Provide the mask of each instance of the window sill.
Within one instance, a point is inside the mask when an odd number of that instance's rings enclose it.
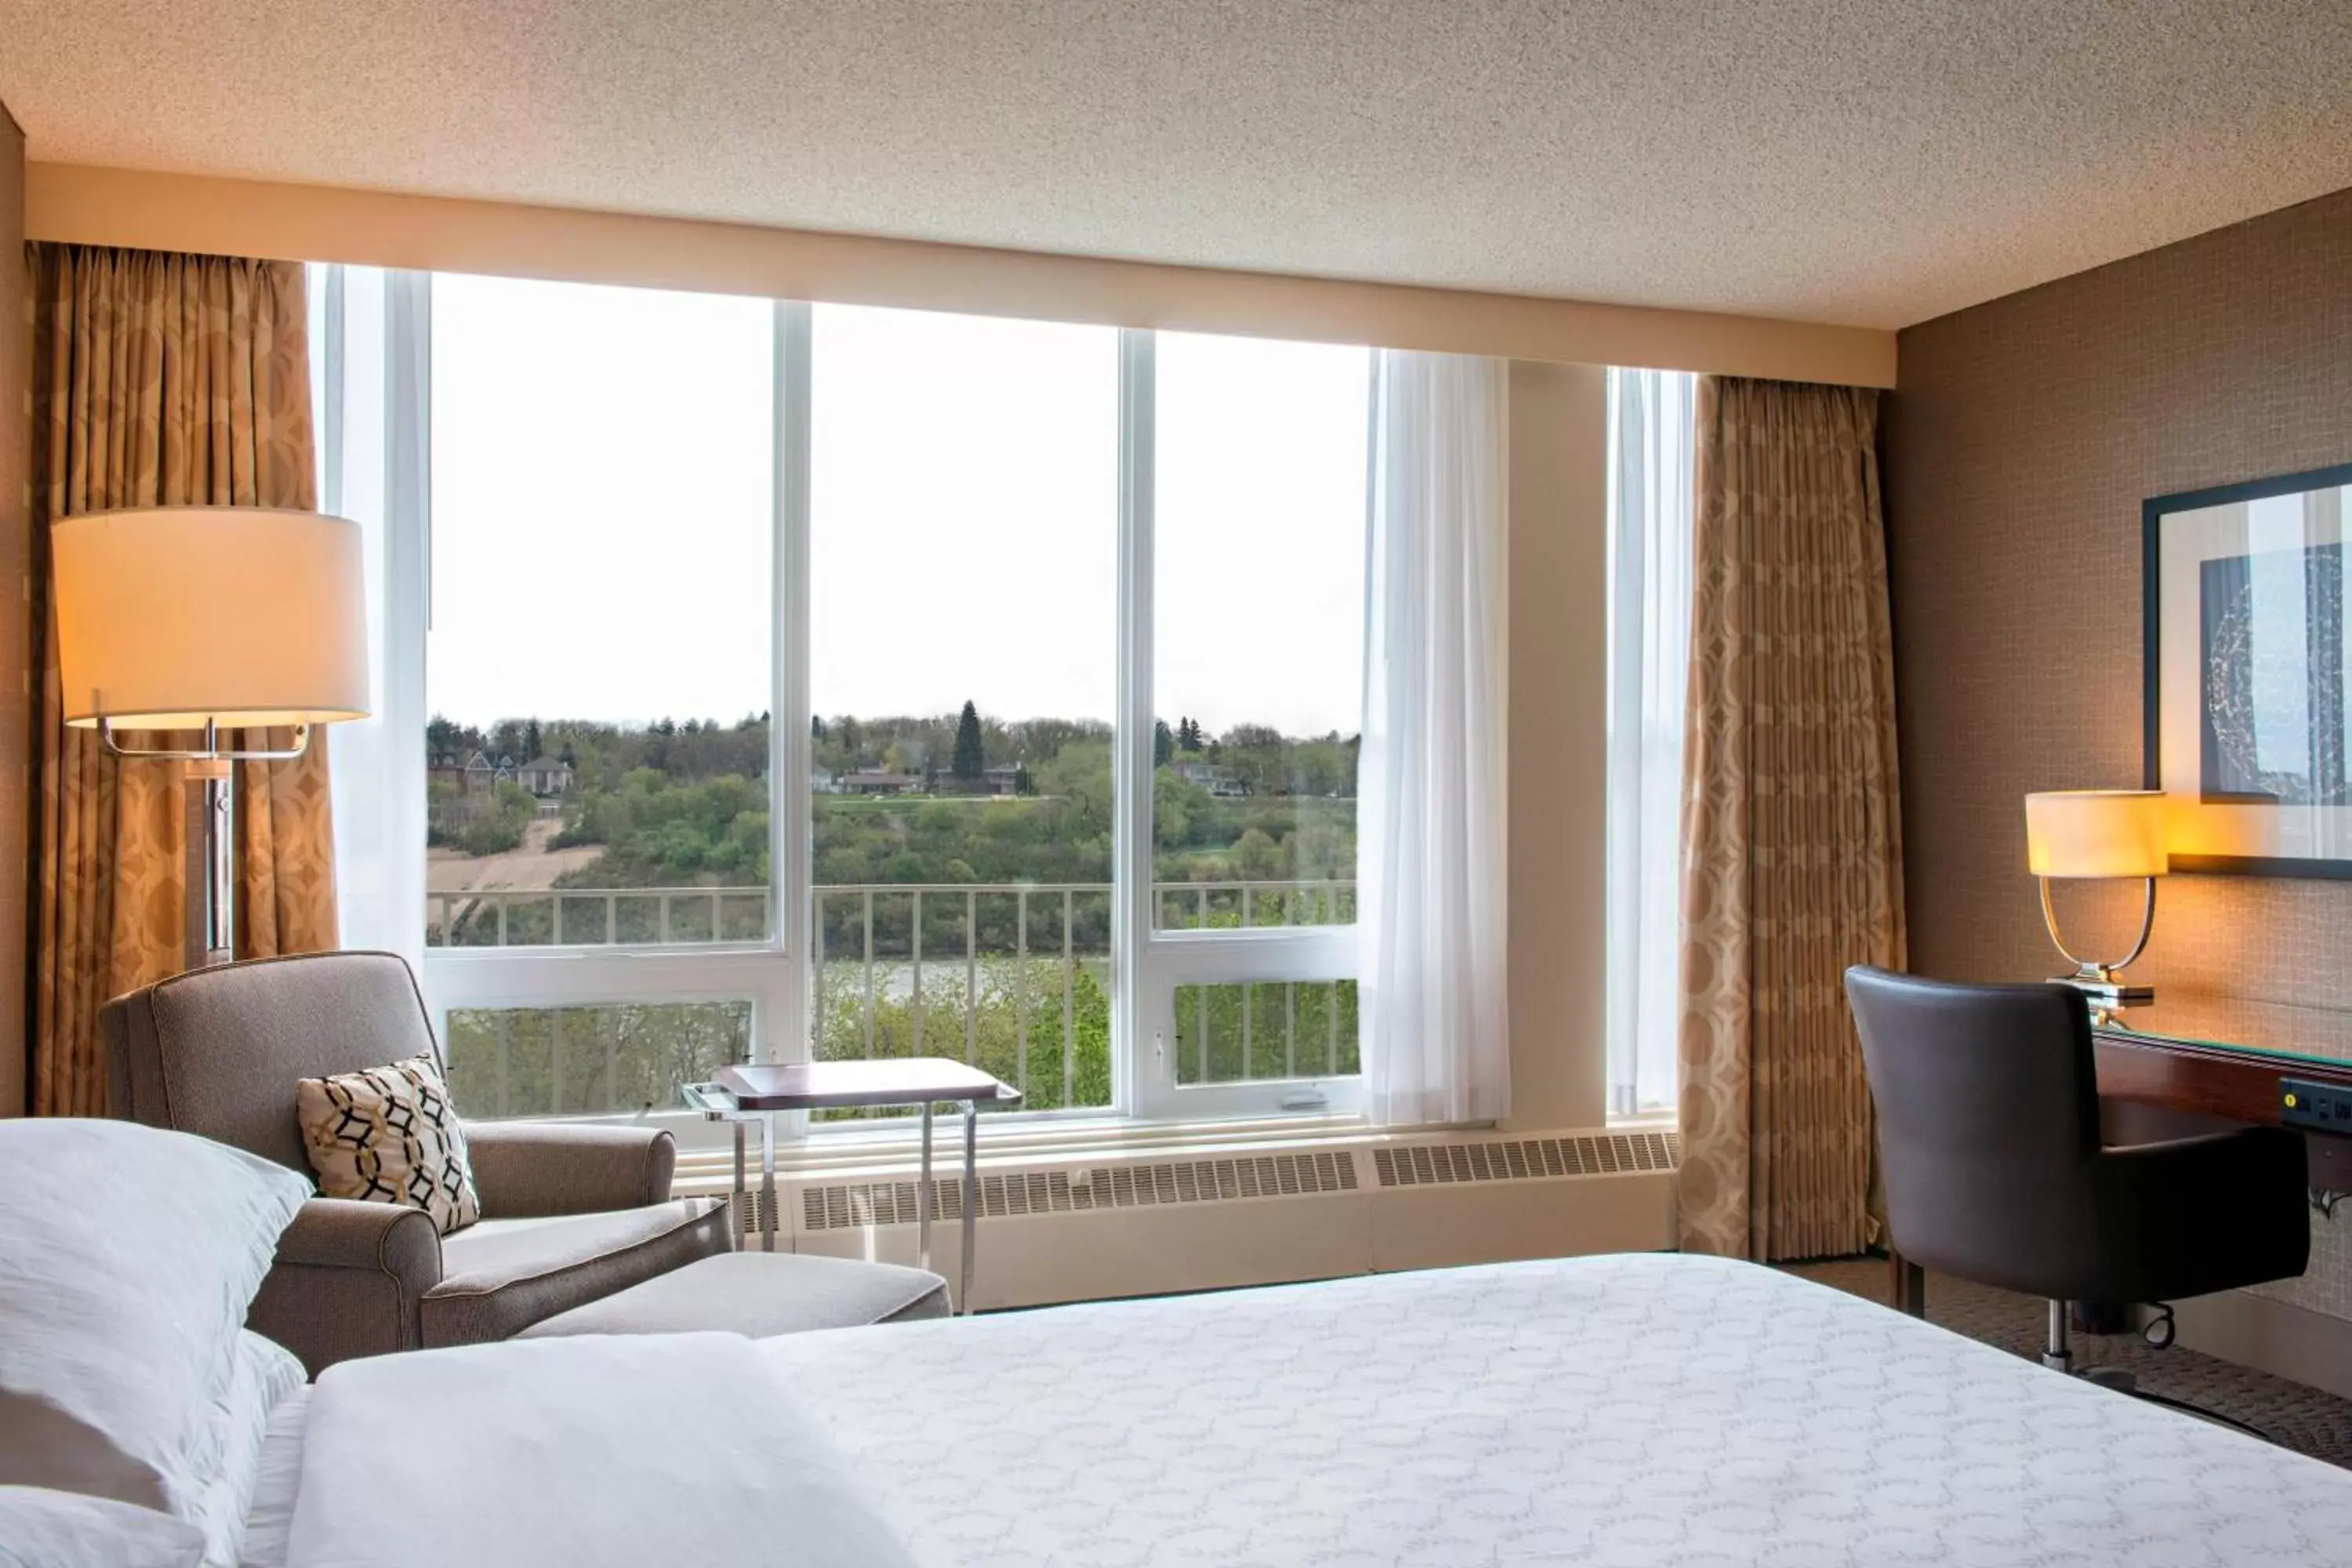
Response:
[[[1377,1142],[1386,1135],[1358,1115],[1255,1119],[1223,1122],[1149,1122],[1108,1119],[1055,1123],[1027,1122],[991,1130],[988,1117],[981,1121],[979,1149],[983,1163],[1024,1159],[1065,1160],[1161,1152],[1207,1154],[1303,1145],[1327,1148]],[[912,1174],[919,1165],[919,1134],[911,1126],[905,1130],[827,1133],[815,1139],[779,1140],[775,1165],[780,1177],[824,1173]],[[688,1195],[730,1191],[733,1179],[732,1139],[720,1146],[680,1147],[674,1181],[678,1192]],[[940,1127],[934,1148],[934,1175],[951,1176],[961,1165],[961,1133]],[[748,1157],[756,1181],[757,1144],[753,1137]]]

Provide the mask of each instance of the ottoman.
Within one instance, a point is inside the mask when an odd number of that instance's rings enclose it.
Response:
[[[950,1315],[947,1281],[931,1272],[900,1266],[814,1255],[744,1251],[707,1257],[628,1289],[539,1321],[520,1331],[515,1338],[720,1331],[758,1338],[809,1331]]]

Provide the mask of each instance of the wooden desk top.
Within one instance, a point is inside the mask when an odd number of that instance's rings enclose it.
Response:
[[[780,1110],[921,1104],[930,1102],[1019,1100],[1020,1092],[982,1070],[947,1058],[923,1058],[726,1067],[717,1078],[744,1110]]]

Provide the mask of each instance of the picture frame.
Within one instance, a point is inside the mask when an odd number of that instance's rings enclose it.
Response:
[[[2143,502],[2144,668],[2144,788],[2165,791],[2172,868],[2177,871],[2300,878],[2352,879],[2352,463],[2149,499]]]

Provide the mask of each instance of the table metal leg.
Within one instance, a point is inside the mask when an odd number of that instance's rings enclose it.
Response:
[[[748,1224],[749,1193],[747,1176],[747,1131],[744,1121],[739,1117],[733,1121],[732,1127],[734,1158],[732,1204],[730,1218],[730,1230],[734,1232],[729,1238],[730,1249],[741,1248]]]
[[[932,1181],[933,1107],[927,1101],[921,1105],[920,1162],[917,1196],[918,1235],[918,1267],[927,1270],[930,1268],[930,1240],[933,1191]]]
[[[961,1284],[955,1305],[959,1316],[971,1314],[975,1252],[976,1221],[981,1198],[976,1181],[976,1137],[977,1106],[973,1100],[961,1101],[964,1138],[964,1156],[961,1200]]]
[[[762,1250],[774,1252],[777,1217],[777,1205],[775,1183],[775,1143],[774,1113],[771,1112],[760,1116],[761,1149],[761,1217]]]

